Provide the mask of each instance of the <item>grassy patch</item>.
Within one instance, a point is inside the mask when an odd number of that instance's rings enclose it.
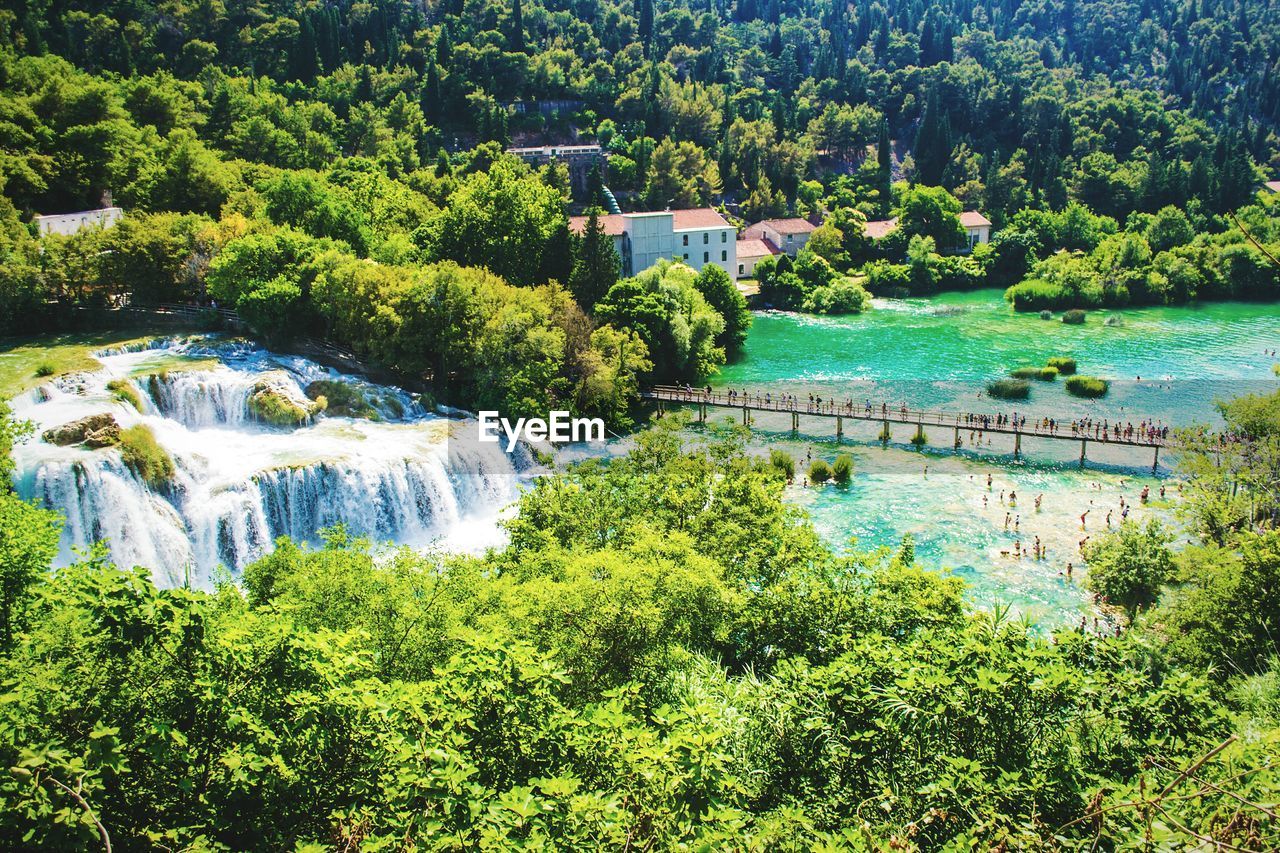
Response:
[[[1065,312],[1062,317],[1062,322],[1066,324],[1081,325],[1085,323],[1087,315],[1086,311],[1079,309],[1073,309]]]
[[[1077,363],[1075,359],[1066,357],[1053,357],[1047,360],[1047,365],[1057,369],[1058,373],[1063,376],[1067,376],[1075,374],[1077,369]]]
[[[785,480],[789,482],[794,479],[795,471],[795,463],[793,458],[786,452],[776,448],[770,449],[770,465],[775,469],[781,473]]]
[[[1027,379],[1038,378],[1040,370],[1038,367],[1021,367],[1011,371],[1010,376],[1016,379]]]
[[[1109,384],[1106,380],[1095,377],[1077,375],[1069,377],[1066,382],[1066,390],[1075,396],[1086,398],[1098,398],[1104,396],[1109,391]]]
[[[144,424],[138,424],[121,431],[119,444],[125,465],[154,489],[164,488],[172,481],[176,470],[171,456],[158,443],[150,427]]]
[[[991,397],[1006,400],[1024,400],[1028,398],[1030,390],[1030,382],[1025,379],[1001,379],[987,384],[987,392]]]
[[[812,483],[817,484],[824,483],[831,479],[833,473],[830,465],[825,461],[821,459],[814,459],[809,466],[808,475],[809,479]]]
[[[143,410],[143,403],[139,392],[132,382],[126,379],[113,379],[107,383],[107,388],[117,400],[128,403],[141,413]]]
[[[851,479],[853,471],[853,458],[848,454],[841,454],[836,457],[832,466],[832,476],[834,481],[839,485],[847,485]]]
[[[47,379],[72,373],[100,370],[102,365],[91,354],[97,350],[149,339],[155,335],[127,335],[120,332],[98,332],[94,333],[71,333],[0,341],[0,399],[8,400],[43,383]]]

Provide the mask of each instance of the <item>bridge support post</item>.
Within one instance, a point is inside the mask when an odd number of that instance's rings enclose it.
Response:
[[[742,411],[743,425],[745,426],[749,425],[749,409],[747,405],[744,405]]]
[[[1014,456],[1015,460],[1020,458],[1021,444],[1021,432],[1015,432],[1015,439]]]
[[[886,418],[883,422],[881,436],[880,436],[882,443],[886,445],[889,443],[891,436],[889,422]]]
[[[836,431],[837,443],[842,438],[843,434],[843,420],[842,416],[837,416],[837,433]]]
[[[707,419],[707,405],[703,403],[699,405],[699,418],[700,422],[705,423]]]
[[[793,411],[791,414],[791,419],[792,423],[791,430],[793,434],[798,432],[799,422],[799,418],[798,413]]]
[[[1160,448],[1157,444],[1154,449],[1154,456],[1152,470],[1153,475],[1157,472],[1159,463],[1159,452]]]
[[[917,425],[916,439],[917,443],[921,443],[924,441],[924,437],[923,426],[922,422],[918,422]]]
[[[1086,460],[1087,439],[1081,439],[1081,445],[1080,458],[1079,463],[1081,468],[1084,468]]]
[[[962,446],[962,442],[960,434],[960,429],[957,424],[954,431],[954,449],[960,449]]]

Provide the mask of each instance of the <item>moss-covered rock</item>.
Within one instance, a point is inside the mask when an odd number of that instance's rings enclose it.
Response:
[[[120,429],[113,415],[108,412],[85,417],[44,431],[42,437],[45,442],[60,446],[68,446],[82,443],[92,434],[112,434],[119,435]]]
[[[113,379],[107,383],[107,388],[116,399],[131,405],[139,412],[143,412],[143,403],[139,392],[132,382],[126,379]]]
[[[150,427],[144,424],[139,424],[120,431],[119,444],[124,464],[153,489],[163,488],[171,483],[176,471],[172,457],[157,441]]]
[[[350,383],[333,380],[316,380],[308,385],[305,390],[306,396],[315,403],[325,401],[325,410],[329,415],[374,420],[380,419],[379,413],[360,387]]]
[[[1020,400],[1028,398],[1030,391],[1030,381],[1023,379],[1002,379],[987,384],[987,391],[990,396],[998,399],[1011,400]]]
[[[259,421],[278,426],[296,426],[306,422],[310,418],[324,409],[324,405],[318,400],[312,400],[298,394],[292,384],[284,377],[266,373],[256,384],[248,400],[248,408],[252,416]]]

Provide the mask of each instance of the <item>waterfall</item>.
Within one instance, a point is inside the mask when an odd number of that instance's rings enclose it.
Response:
[[[146,399],[150,400],[159,415],[177,421],[190,428],[197,429],[221,425],[240,426],[250,419],[248,402],[256,383],[255,377],[229,370],[152,374],[144,379],[133,380]]]
[[[181,358],[191,356],[190,341],[99,354],[103,372],[81,376],[69,387],[30,394],[15,402],[15,416],[35,421],[39,430],[108,410],[122,427],[144,423],[174,462],[174,478],[158,490],[150,487],[125,465],[119,448],[55,447],[36,438],[15,450],[19,492],[63,513],[66,520],[59,563],[74,561],[76,551],[102,540],[118,565],[148,567],[159,584],[207,586],[218,565],[236,572],[271,549],[281,535],[315,543],[319,530],[341,523],[351,534],[420,548],[440,539],[453,544],[497,544],[497,514],[518,496],[520,477],[534,465],[525,447],[508,456],[495,444],[476,444],[474,423],[428,414],[406,392],[346,377],[301,359],[286,359],[240,346],[210,369],[206,349],[196,370],[181,370]],[[254,420],[248,398],[267,381],[301,398],[308,383],[320,379],[357,385],[375,412],[371,419],[319,416],[299,427],[268,427]],[[128,377],[141,394],[143,412],[115,398],[106,386],[110,380]]]

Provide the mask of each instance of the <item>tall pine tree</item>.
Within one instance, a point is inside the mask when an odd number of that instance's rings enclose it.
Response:
[[[600,220],[598,207],[593,207],[588,210],[586,226],[577,244],[574,264],[569,280],[569,288],[575,299],[584,310],[590,311],[618,280],[620,265],[620,259],[614,247],[613,238],[606,234]]]

